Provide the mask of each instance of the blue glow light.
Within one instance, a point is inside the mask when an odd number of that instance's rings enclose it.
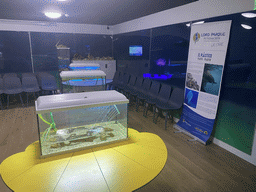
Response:
[[[85,80],[79,79],[72,79],[74,80],[70,80],[68,81],[73,82],[83,81]],[[100,78],[98,79],[93,79],[87,80],[89,83],[89,81],[93,81],[102,80]]]
[[[172,74],[165,75],[163,74],[161,75],[155,74],[154,73],[152,78],[152,74],[148,73],[146,73],[144,74],[143,75],[144,78],[156,79],[161,80],[165,80],[169,79],[174,75]]]
[[[99,70],[100,68],[101,67],[96,67],[90,66],[92,67],[70,67],[71,70]]]

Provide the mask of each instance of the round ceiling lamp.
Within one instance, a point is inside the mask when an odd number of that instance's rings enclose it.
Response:
[[[49,12],[45,12],[45,15],[48,17],[52,19],[56,19],[61,17],[62,14],[58,12],[50,11]]]
[[[205,21],[200,21],[198,22],[192,23],[192,25],[197,24],[203,24],[204,22]],[[190,23],[187,23],[186,26],[189,27],[190,27]]]
[[[248,25],[244,24],[241,24],[241,26],[245,29],[249,29],[247,30],[252,29],[252,27]]]
[[[252,18],[256,17],[256,14],[254,13],[242,13],[241,15],[247,18]]]

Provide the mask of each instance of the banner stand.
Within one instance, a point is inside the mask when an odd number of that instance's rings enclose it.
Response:
[[[189,141],[198,141],[205,145],[210,141],[211,133],[212,133],[217,112],[221,87],[223,73],[228,43],[231,24],[231,20],[226,21],[212,22],[198,25],[192,25],[191,28],[189,50],[186,75],[184,97],[184,101],[182,113],[180,119],[174,127],[179,131],[187,135],[193,139]]]
[[[178,130],[178,131],[173,132],[176,133],[182,133],[192,138],[193,139],[187,141],[198,141],[203,144],[206,145],[206,142],[203,141],[187,131],[176,124],[172,126]]]

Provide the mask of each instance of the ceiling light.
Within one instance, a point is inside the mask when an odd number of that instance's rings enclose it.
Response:
[[[252,27],[248,25],[245,24],[241,24],[241,26],[245,29],[252,29]]]
[[[45,15],[50,18],[55,19],[59,18],[60,16],[61,18],[61,13],[57,12],[45,12]]]
[[[247,18],[252,18],[256,17],[256,14],[254,13],[242,13],[241,15]]]
[[[205,21],[200,21],[198,22],[192,23],[192,25],[197,24],[203,24],[204,22]],[[188,27],[190,27],[190,23],[189,23],[185,25]]]

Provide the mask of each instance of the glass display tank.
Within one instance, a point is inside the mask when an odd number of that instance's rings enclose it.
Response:
[[[41,152],[41,156],[45,157],[63,153],[70,151],[75,151],[87,148],[90,148],[114,142],[125,140],[128,138],[127,119],[127,109],[128,99],[122,94],[113,90],[103,91],[64,94],[45,96],[41,96],[36,100],[35,104],[38,123],[39,136],[39,140]]]

